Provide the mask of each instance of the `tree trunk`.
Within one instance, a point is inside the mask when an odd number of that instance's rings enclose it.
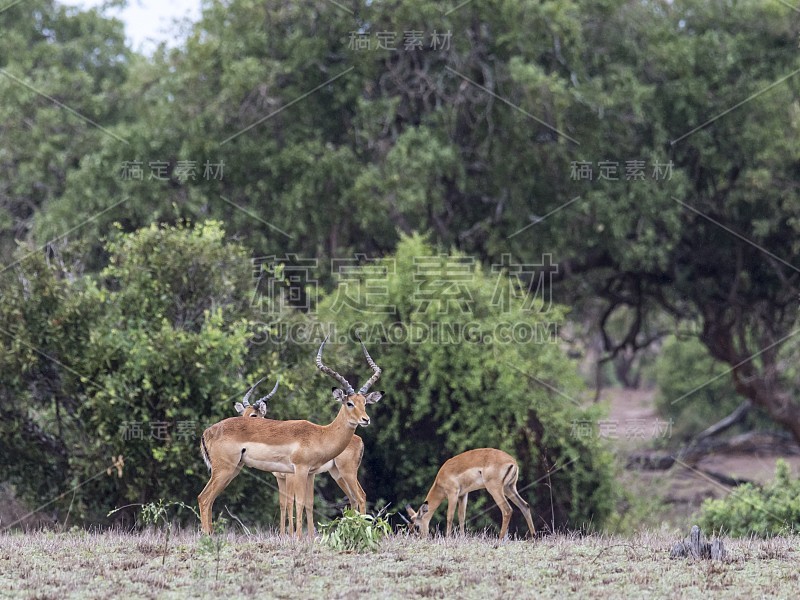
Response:
[[[748,413],[752,405],[751,400],[746,400],[730,414],[707,428],[696,436],[695,442],[711,437],[715,436],[723,432],[744,420]]]
[[[777,353],[781,342],[789,338],[789,335],[773,342],[772,337],[762,336],[759,350],[753,353],[748,347],[748,341],[756,338],[756,333],[747,330],[747,325],[741,318],[734,322],[720,322],[719,316],[706,314],[701,339],[714,357],[731,365],[734,383],[736,391],[755,405],[762,407],[773,420],[788,430],[799,444],[800,442],[800,405],[793,402],[790,395],[780,382]],[[734,342],[734,327],[738,343]],[[757,358],[760,368],[754,363]]]

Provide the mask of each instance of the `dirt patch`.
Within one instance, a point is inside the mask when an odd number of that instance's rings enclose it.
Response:
[[[608,417],[599,423],[599,436],[609,439],[627,449],[638,447],[649,447],[651,442],[658,438],[672,437],[672,424],[669,419],[665,419],[657,413],[654,402],[655,390],[634,390],[615,388],[603,389],[599,402],[608,404]]]
[[[698,471],[710,471],[734,478],[747,480],[762,484],[770,481],[774,478],[776,460],[783,459],[790,465],[793,476],[800,477],[800,456],[764,449],[755,452],[715,453],[703,458],[695,465],[696,470],[679,464],[665,471],[628,471],[627,480],[636,486],[638,492],[659,498],[670,506],[664,517],[669,524],[683,522],[699,509],[705,499],[726,497],[734,488],[724,485]],[[659,437],[671,436],[671,423],[657,414],[654,401],[655,390],[631,390],[610,388],[603,391],[600,399],[609,406],[608,425],[604,434],[602,422],[600,426],[600,435],[610,440],[622,456],[651,448]]]

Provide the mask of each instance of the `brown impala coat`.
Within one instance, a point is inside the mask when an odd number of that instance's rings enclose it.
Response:
[[[502,518],[500,537],[506,536],[512,511],[508,500],[514,503],[524,515],[531,534],[536,535],[529,506],[519,494],[516,488],[519,471],[516,460],[509,454],[498,449],[482,448],[464,452],[446,461],[440,469],[419,511],[415,512],[408,506],[407,511],[413,523],[423,535],[428,535],[430,522],[435,512],[446,498],[448,502],[446,534],[451,536],[453,516],[458,505],[460,531],[464,532],[466,508],[469,492],[486,488],[501,510]]]
[[[296,504],[298,522],[303,512],[307,512],[309,537],[313,537],[313,474],[327,463],[342,453],[351,441],[356,427],[370,425],[370,419],[366,412],[366,405],[376,403],[382,398],[383,392],[366,392],[380,378],[381,370],[370,357],[365,345],[361,342],[363,352],[373,374],[357,392],[344,377],[322,363],[322,353],[327,337],[319,347],[315,361],[317,368],[337,380],[343,389],[333,388],[333,398],[342,404],[336,418],[328,425],[323,426],[301,420],[287,421],[235,417],[224,420],[206,429],[201,438],[201,455],[211,471],[211,477],[198,497],[202,529],[206,533],[212,533],[212,509],[215,500],[245,465],[269,472],[292,474],[289,495]],[[296,534],[302,534],[299,526]]]
[[[340,455],[351,441],[358,422],[348,423],[347,410],[343,405],[334,421],[326,426],[317,425],[304,420],[280,421],[265,419],[246,419],[231,417],[215,424],[205,430],[201,439],[201,451],[208,467],[214,469],[208,454],[208,447],[215,446],[215,458],[231,464],[240,464],[270,472],[294,473],[294,464],[301,463],[309,466],[311,472],[315,472],[334,457]],[[314,442],[324,436],[331,444],[320,447]],[[287,439],[285,435],[287,425],[291,426],[292,437]],[[284,443],[275,443],[280,438],[286,439]],[[268,445],[259,440],[271,440]]]

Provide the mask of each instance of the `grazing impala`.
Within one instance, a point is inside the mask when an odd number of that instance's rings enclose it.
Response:
[[[329,425],[321,426],[304,420],[276,421],[270,419],[233,417],[212,425],[204,431],[201,437],[201,453],[212,476],[198,497],[202,528],[205,533],[211,533],[212,509],[215,499],[238,474],[243,466],[250,466],[264,471],[294,474],[288,486],[288,494],[296,502],[298,520],[305,509],[309,524],[309,537],[313,537],[313,506],[308,504],[309,489],[308,483],[310,476],[329,461],[341,454],[351,441],[356,427],[369,425],[370,419],[366,412],[366,405],[376,403],[381,399],[383,392],[366,392],[379,379],[381,372],[364,347],[365,356],[374,373],[357,392],[343,376],[322,364],[322,354],[327,338],[320,345],[315,361],[318,368],[338,381],[344,389],[333,388],[333,398],[342,404],[337,416]],[[297,527],[298,538],[302,530]]]
[[[357,478],[358,471],[363,457],[364,447],[363,440],[357,435],[353,435],[351,441],[341,454],[318,469],[315,474],[328,472],[346,495],[351,505],[364,515],[366,511],[366,495]],[[256,386],[262,383],[263,378],[251,388],[241,402],[235,403],[235,409],[240,416],[247,417],[265,417],[267,410],[266,402],[272,397],[277,388],[277,384],[270,394],[250,405],[248,400]],[[286,524],[287,508],[289,501],[287,490],[287,474],[275,472],[275,476],[277,480],[280,503],[280,534],[286,533]]]
[[[532,535],[536,535],[529,506],[518,493],[516,486],[519,471],[516,459],[499,449],[483,448],[468,451],[447,460],[440,469],[419,511],[415,512],[407,504],[406,509],[412,520],[412,524],[422,535],[428,536],[430,519],[444,499],[448,500],[446,535],[451,536],[453,516],[458,502],[460,532],[464,533],[466,509],[469,492],[485,488],[502,511],[501,539],[506,536],[512,511],[507,499],[511,500],[522,512]]]

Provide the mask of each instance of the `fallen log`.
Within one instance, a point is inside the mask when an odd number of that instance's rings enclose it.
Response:
[[[711,454],[719,454],[784,455],[800,455],[800,447],[790,438],[784,435],[767,432],[748,432],[728,439],[715,441],[707,438],[690,443],[676,453],[658,452],[640,452],[629,455],[626,465],[629,468],[644,470],[667,470],[675,464],[676,459],[691,466],[695,466],[700,460]]]

